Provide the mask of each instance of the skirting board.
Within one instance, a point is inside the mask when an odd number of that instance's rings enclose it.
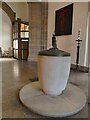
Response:
[[[89,73],[89,67],[81,66],[79,64],[77,69],[75,64],[71,64],[71,70],[77,70],[81,72]]]

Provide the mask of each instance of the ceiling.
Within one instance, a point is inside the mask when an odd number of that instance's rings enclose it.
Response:
[[[5,2],[89,2],[89,0],[2,0]]]
[[[2,0],[5,2],[41,2],[41,0]]]

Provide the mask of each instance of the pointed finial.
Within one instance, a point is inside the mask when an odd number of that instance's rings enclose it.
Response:
[[[53,34],[52,39],[52,46],[55,50],[57,47],[57,46],[55,34]]]

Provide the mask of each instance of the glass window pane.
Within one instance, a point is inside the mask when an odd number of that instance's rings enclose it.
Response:
[[[18,40],[16,40],[16,49],[18,49]]]
[[[24,38],[25,36],[25,32],[21,32],[21,38]]]
[[[21,31],[24,30],[25,25],[22,23],[21,24]]]
[[[13,42],[13,48],[15,48],[16,47],[15,40]]]
[[[18,50],[16,50],[16,58],[18,58]]]
[[[22,41],[28,41],[28,39],[22,39]]]
[[[25,32],[25,37],[28,38],[29,36],[29,32]]]
[[[15,34],[14,37],[14,38],[18,38],[17,33],[13,33]]]
[[[29,30],[29,25],[25,25],[25,30],[29,31],[27,30]]]
[[[29,32],[29,26],[28,24],[27,29]]]

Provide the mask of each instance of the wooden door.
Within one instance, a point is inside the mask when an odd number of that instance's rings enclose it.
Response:
[[[28,58],[28,41],[22,41],[22,45],[20,46],[22,46],[21,51],[22,60],[27,60]]]

